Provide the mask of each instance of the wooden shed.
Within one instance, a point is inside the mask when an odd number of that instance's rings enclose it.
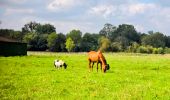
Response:
[[[27,43],[18,42],[18,41],[3,37],[0,37],[0,56],[20,56],[27,55]]]

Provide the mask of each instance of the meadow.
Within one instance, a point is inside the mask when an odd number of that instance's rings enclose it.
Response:
[[[110,65],[110,70],[103,74],[99,69],[99,72],[96,71],[96,63],[93,69],[93,72],[89,72],[88,66],[87,53],[60,53],[38,52],[28,52],[28,56],[4,57],[0,57],[0,99],[4,100],[32,99],[45,100],[50,99],[55,100],[151,100],[170,100],[170,54],[158,55],[150,54],[116,53],[104,53],[104,55]],[[67,69],[55,69],[53,63],[54,59],[61,59],[65,61],[68,65]]]

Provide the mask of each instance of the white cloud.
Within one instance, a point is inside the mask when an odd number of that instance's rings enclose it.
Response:
[[[52,11],[56,11],[63,10],[71,8],[75,6],[83,3],[83,0],[54,0],[48,4],[47,9],[48,9]]]
[[[122,4],[118,5],[104,4],[98,5],[90,8],[90,10],[88,12],[91,14],[99,16],[103,16],[105,18],[115,16],[133,16],[137,14],[141,14],[156,8],[156,5],[152,4],[137,3],[135,4]]]
[[[133,15],[140,13],[143,13],[149,10],[155,9],[156,7],[157,6],[153,4],[149,4],[140,3],[136,4],[132,4],[128,6],[127,7],[127,13],[131,13],[129,14]]]
[[[99,6],[92,7],[88,12],[88,13],[93,14],[98,16],[102,16],[106,18],[113,15],[113,14],[116,10],[116,8],[114,6],[110,5],[97,5]]]
[[[34,10],[32,9],[17,9],[7,8],[5,12],[5,15],[18,14],[18,13],[25,14],[33,14],[34,12]]]

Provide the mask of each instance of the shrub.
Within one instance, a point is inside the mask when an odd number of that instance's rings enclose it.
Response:
[[[149,46],[139,46],[137,49],[137,53],[145,53],[152,54],[150,53],[157,54],[164,54],[165,52],[165,51],[162,47],[158,48],[152,48],[154,47],[147,45]],[[129,49],[131,52],[135,52],[134,48],[132,47],[134,46],[130,46]]]
[[[144,46],[140,46],[137,50],[138,53],[147,53],[147,48]]]
[[[168,48],[166,47],[164,51],[166,53],[170,53],[170,48]]]
[[[154,48],[152,53],[154,54],[158,54],[158,49],[156,48]]]
[[[134,42],[133,42],[131,46],[128,47],[128,52],[132,52],[136,53],[138,48],[139,48],[140,45],[138,43]]]
[[[165,53],[163,48],[161,47],[159,48],[157,48],[158,54],[164,54]]]
[[[147,53],[151,54],[153,51],[153,47],[148,45],[147,47],[146,45]]]

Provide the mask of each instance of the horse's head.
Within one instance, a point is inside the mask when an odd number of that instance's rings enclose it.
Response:
[[[108,63],[106,66],[107,71],[108,70],[110,69],[110,65]]]
[[[63,65],[65,69],[67,68],[67,64],[65,62]]]
[[[102,65],[104,66],[103,71],[105,72],[110,69],[110,68],[109,64],[105,64],[107,65]]]

